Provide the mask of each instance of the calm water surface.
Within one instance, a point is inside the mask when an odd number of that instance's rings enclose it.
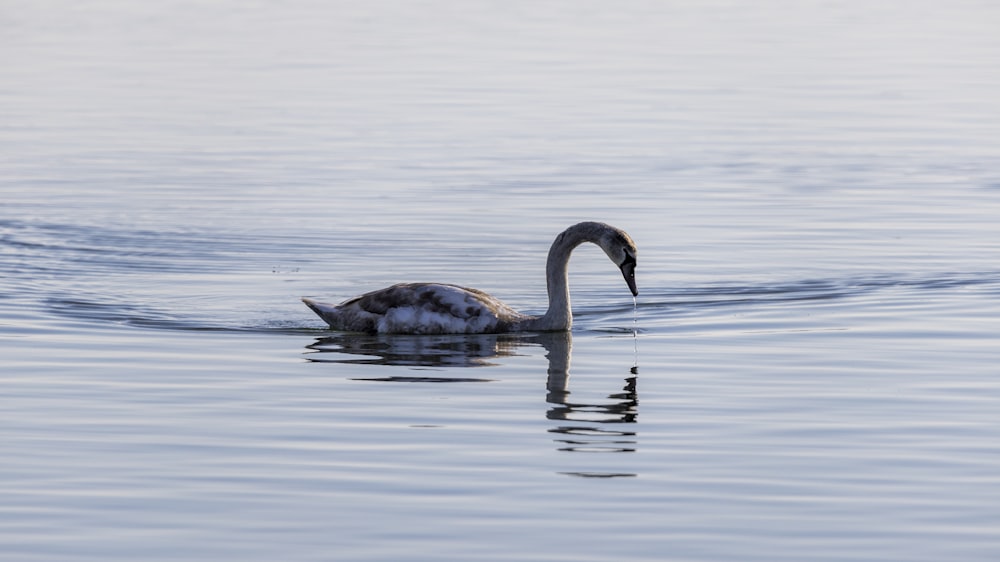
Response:
[[[4,6],[0,11],[0,548],[3,560],[907,560],[996,560],[1000,555],[1000,297],[1000,11],[993,3],[653,2],[375,3],[143,3],[53,0]],[[544,255],[556,233],[580,220],[603,220],[628,230],[640,246],[637,309],[614,266],[593,246],[578,249],[570,269],[576,323],[572,335],[373,337],[333,333],[298,301],[302,295],[335,301],[398,281],[443,281],[483,288],[526,312],[545,310]]]

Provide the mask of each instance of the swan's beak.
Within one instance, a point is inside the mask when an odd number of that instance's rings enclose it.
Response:
[[[620,266],[623,276],[633,296],[638,296],[638,291],[635,279],[635,273],[636,261],[634,257],[626,254],[626,258]]]

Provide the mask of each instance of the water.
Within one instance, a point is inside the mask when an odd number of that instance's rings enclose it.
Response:
[[[5,560],[995,560],[1000,554],[1000,222],[999,10],[990,3],[579,3],[143,3],[49,1],[5,6],[0,12],[0,381],[0,552]],[[575,322],[572,336],[361,337],[332,333],[298,301],[304,295],[333,301],[398,281],[443,281],[483,288],[528,313],[544,310],[544,253],[559,230],[579,220],[602,220],[628,230],[639,246],[637,307],[614,267],[595,247],[581,247],[570,262]]]

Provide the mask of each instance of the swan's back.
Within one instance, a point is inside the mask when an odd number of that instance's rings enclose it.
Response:
[[[402,283],[353,298],[334,306],[303,299],[306,304],[332,327],[341,330],[374,333],[425,334],[492,333],[516,331],[518,324],[530,318],[516,311],[483,291],[448,284],[430,283]]]

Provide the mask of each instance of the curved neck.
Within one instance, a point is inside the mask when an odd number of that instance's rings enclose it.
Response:
[[[598,223],[582,223],[569,228],[561,233],[555,240],[549,250],[546,267],[546,274],[549,305],[547,312],[534,323],[533,329],[546,331],[569,330],[572,325],[572,315],[568,279],[568,264],[572,250],[584,242],[597,242],[597,229]]]

